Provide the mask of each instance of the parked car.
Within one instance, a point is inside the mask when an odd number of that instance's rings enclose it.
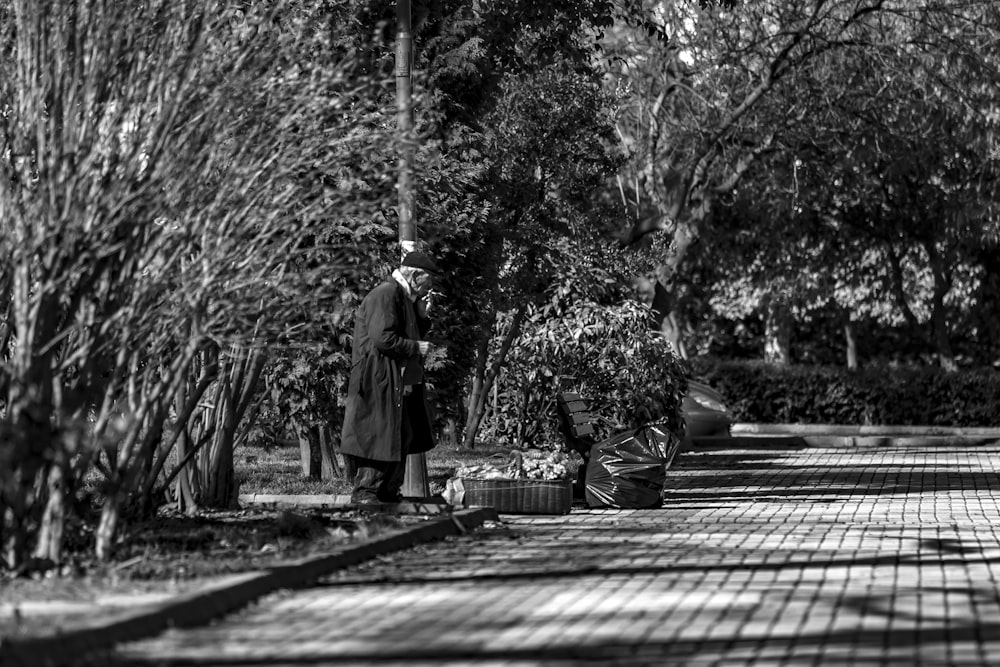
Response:
[[[703,383],[695,381],[689,381],[689,390],[682,403],[681,410],[685,424],[682,440],[685,445],[690,444],[693,439],[712,437],[730,437],[730,428],[734,422],[732,414],[721,394],[711,387]]]

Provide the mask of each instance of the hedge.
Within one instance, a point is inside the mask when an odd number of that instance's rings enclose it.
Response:
[[[1000,427],[1000,372],[990,369],[948,372],[932,367],[868,367],[853,371],[842,367],[820,366],[785,366],[753,361],[726,361],[708,358],[688,360],[693,377],[719,390],[727,400],[737,422],[868,425],[911,425],[965,427]]]

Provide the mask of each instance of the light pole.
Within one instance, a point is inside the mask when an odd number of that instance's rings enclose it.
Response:
[[[416,226],[414,218],[414,160],[416,139],[413,132],[414,120],[411,74],[413,55],[413,43],[411,20],[410,0],[397,0],[397,29],[395,63],[395,72],[397,111],[397,126],[400,144],[400,151],[398,165],[398,226],[399,240],[404,254],[416,247]]]
[[[395,71],[397,110],[397,126],[399,137],[400,153],[398,167],[398,230],[400,247],[403,255],[416,248],[416,226],[414,216],[414,159],[416,147],[416,138],[414,134],[414,112],[412,98],[411,70],[413,57],[413,44],[410,0],[397,0],[397,25]],[[402,492],[405,497],[425,498],[430,495],[425,454],[408,454],[405,465],[405,474]]]

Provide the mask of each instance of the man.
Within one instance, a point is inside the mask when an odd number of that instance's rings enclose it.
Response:
[[[361,504],[381,502],[399,502],[401,495],[406,457],[410,454],[426,452],[435,446],[423,383],[423,358],[431,349],[431,344],[421,339],[429,327],[426,298],[432,287],[434,276],[440,273],[438,266],[428,254],[414,251],[407,254],[390,279],[373,289],[362,301],[356,312],[352,350],[352,364],[340,447],[345,459],[346,474],[353,485],[352,502]]]

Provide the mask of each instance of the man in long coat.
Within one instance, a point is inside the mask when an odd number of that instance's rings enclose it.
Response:
[[[441,272],[432,258],[421,252],[409,252],[390,279],[373,289],[362,301],[356,312],[352,350],[352,363],[340,449],[344,455],[346,472],[353,485],[352,501],[356,503],[395,502],[400,501],[407,455],[428,451],[435,446],[423,383],[423,357],[431,350],[431,344],[422,339],[431,325],[426,316],[426,297],[433,284],[433,277]]]

